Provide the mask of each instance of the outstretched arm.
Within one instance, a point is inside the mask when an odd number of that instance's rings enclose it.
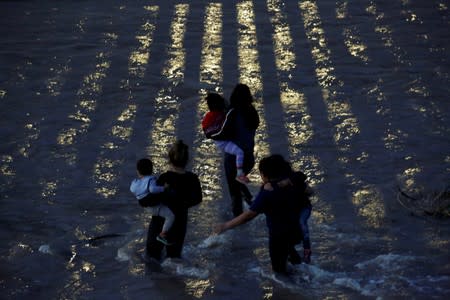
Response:
[[[214,230],[214,233],[219,234],[225,231],[246,223],[251,220],[258,215],[258,213],[251,210],[248,210],[231,220],[227,222],[217,225]]]

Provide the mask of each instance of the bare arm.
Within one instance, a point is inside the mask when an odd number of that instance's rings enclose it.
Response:
[[[246,223],[251,220],[258,215],[258,213],[251,210],[247,210],[231,220],[227,222],[217,225],[214,230],[214,233],[219,234],[225,231]]]

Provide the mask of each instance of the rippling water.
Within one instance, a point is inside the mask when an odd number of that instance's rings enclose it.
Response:
[[[259,299],[340,298],[344,299],[409,297],[443,299],[450,294],[450,221],[425,215],[401,199],[399,188],[420,201],[448,189],[450,181],[449,62],[450,34],[448,1],[439,0],[283,1],[279,0],[249,1],[138,1],[0,1],[0,198],[0,286],[3,299],[128,299],[151,298]],[[257,160],[270,153],[281,153],[309,176],[310,184],[315,188],[314,209],[310,222],[313,247],[312,264],[296,266],[292,277],[282,278],[272,275],[267,249],[267,234],[263,217],[218,237],[209,237],[214,225],[231,217],[220,152],[203,135],[199,123],[207,108],[203,98],[208,91],[222,92],[227,98],[237,81],[250,85],[263,123],[257,133]],[[139,207],[128,190],[135,173],[135,160],[150,155],[159,174],[167,168],[166,151],[175,138],[181,138],[191,146],[191,169],[201,177],[205,201],[192,211],[182,260],[166,260],[160,265],[145,264],[141,259],[149,216]],[[256,194],[260,180],[255,169],[250,187]]]

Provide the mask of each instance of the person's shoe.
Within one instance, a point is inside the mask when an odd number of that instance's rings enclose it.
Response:
[[[236,179],[239,182],[243,184],[248,184],[250,181],[248,177],[244,175],[239,175],[241,176],[237,176]]]
[[[167,246],[172,245],[172,243],[168,242],[168,240],[161,236],[157,236],[156,239],[158,241],[162,243]]]
[[[304,258],[303,258],[305,263],[309,264],[311,261],[311,255],[312,253],[310,249],[304,249]]]

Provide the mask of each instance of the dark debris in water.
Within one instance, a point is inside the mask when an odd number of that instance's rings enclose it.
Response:
[[[424,216],[429,216],[437,218],[450,218],[450,185],[443,190],[438,192],[424,193],[419,193],[416,195],[411,195],[404,191],[399,187],[398,188],[397,200],[403,207],[410,211],[411,215]]]

